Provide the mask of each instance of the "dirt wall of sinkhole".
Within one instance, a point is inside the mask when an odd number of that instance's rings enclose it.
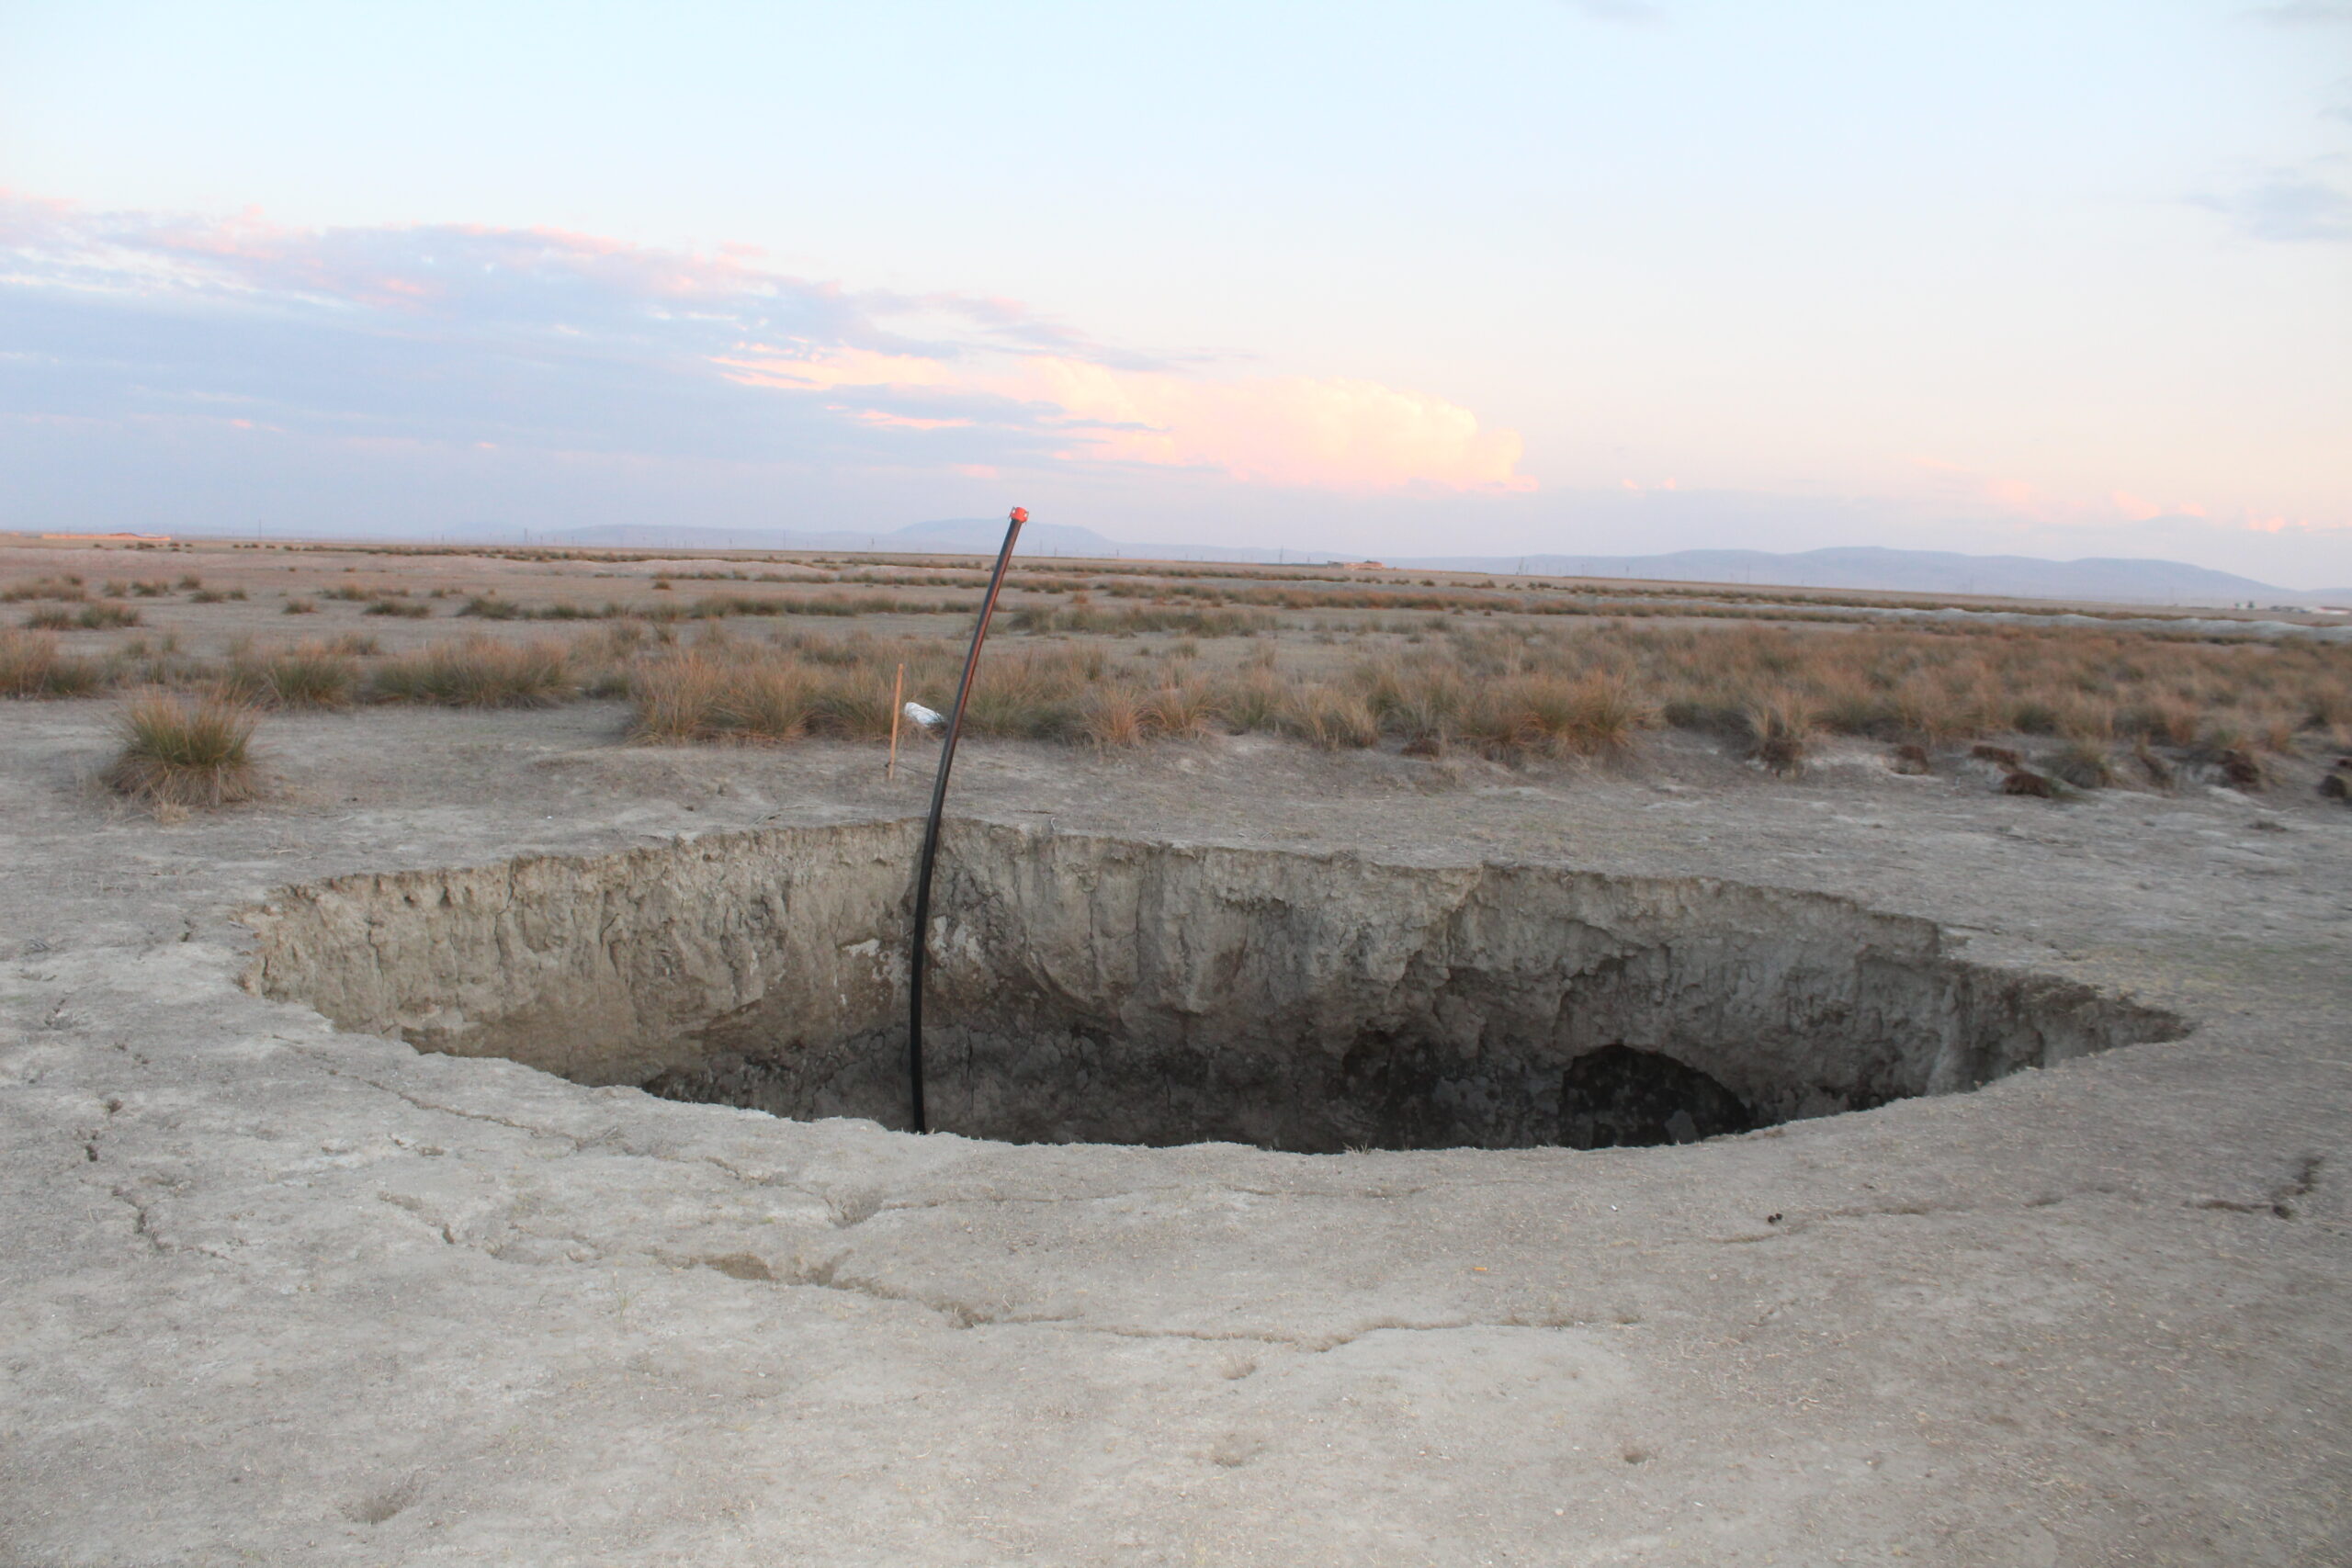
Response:
[[[1543,1145],[1565,1141],[1563,1082],[1577,1061],[1611,1045],[1669,1057],[1735,1094],[1759,1124],[1973,1089],[2013,1071],[2185,1032],[2176,1017],[2064,979],[1960,960],[1933,924],[1829,897],[1703,879],[1623,877],[1538,865],[1408,866],[1335,855],[1156,842],[959,820],[945,832],[935,896],[927,1089],[935,1129],[1011,1140],[1170,1144],[1221,1139],[1295,1150]],[[798,1116],[856,1115],[903,1125],[906,913],[919,822],[747,832],[594,857],[532,857],[481,867],[355,875],[285,890],[243,916],[258,938],[246,984],[267,997],[306,1002],[345,1029],[399,1036],[424,1050],[507,1057],[570,1078]]]

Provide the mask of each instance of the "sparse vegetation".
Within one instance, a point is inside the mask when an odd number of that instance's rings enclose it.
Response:
[[[323,643],[309,642],[263,655],[245,654],[232,658],[221,688],[238,699],[254,705],[285,708],[340,709],[351,706],[360,689],[360,669],[355,657]]]
[[[2117,775],[2108,745],[2084,739],[2067,742],[2045,765],[2052,776],[2074,787],[2087,790],[2109,788],[2117,782]]]
[[[1496,758],[1600,756],[1623,750],[1661,722],[1722,733],[1775,771],[1795,772],[1825,734],[1874,737],[1918,748],[2010,731],[2063,739],[2058,776],[2114,779],[2111,750],[2119,739],[2213,758],[2252,734],[2277,750],[2305,732],[2341,740],[2344,720],[2333,689],[2352,672],[2352,654],[2327,647],[2157,643],[2119,633],[1946,634],[1903,629],[1826,634],[1777,628],[1674,629],[1600,626],[1563,634],[1484,629],[1294,675],[1275,669],[1272,646],[1221,673],[1198,670],[1179,681],[1109,672],[1098,646],[1004,649],[986,662],[969,720],[973,732],[1127,745],[1156,736],[1198,735],[1214,721],[1238,730],[1278,730],[1336,750],[1396,739],[1419,755],[1465,746]],[[718,716],[676,718],[685,696],[741,678],[747,662],[818,663],[809,714],[793,733],[843,735],[871,732],[842,720],[844,682],[868,686],[903,658],[923,691],[942,694],[953,673],[952,646],[937,640],[850,638],[704,647],[701,665],[679,665],[661,722],[639,731],[669,738],[742,736],[745,725]]]
[[[1086,693],[1080,705],[1079,731],[1099,749],[1108,750],[1138,745],[1150,734],[1148,698],[1133,684],[1120,682],[1097,685]]]
[[[1999,774],[2030,770],[2062,788],[2169,787],[2178,776],[2258,791],[2296,775],[2289,758],[2352,746],[2352,648],[2321,640],[2238,638],[2133,612],[2141,626],[1886,622],[1887,599],[1719,588],[1367,575],[1315,568],[1025,560],[1019,565],[967,720],[968,733],[1121,748],[1227,731],[1279,733],[1332,750],[1385,745],[1424,758],[1466,753],[1510,763],[1622,754],[1660,726],[1703,733],[1772,770],[1793,773],[1848,739],[1870,739],[1900,772],[1940,772],[1935,760],[1987,739],[2013,754]],[[986,577],[967,560],[664,561],[658,581],[627,552],[294,546],[281,559],[304,559],[280,606],[288,615],[315,614],[322,597],[386,618],[426,618],[436,597],[471,623],[582,622],[569,644],[508,642],[487,628],[386,659],[371,639],[208,655],[131,636],[83,643],[73,659],[41,632],[107,633],[139,626],[135,599],[181,593],[204,605],[243,598],[222,576],[107,581],[104,596],[71,574],[26,578],[0,592],[25,620],[0,653],[0,690],[28,696],[147,685],[223,692],[256,707],[339,707],[368,701],[530,706],[587,695],[628,699],[639,739],[759,741],[877,738],[888,729],[890,674],[904,661],[912,696],[943,706],[953,689],[964,627]],[[362,556],[603,564],[542,579],[439,570],[435,581],[348,564]],[[953,617],[919,636],[878,636],[841,623],[901,616]],[[612,579],[612,597],[581,595],[588,577]]]
[[[1751,700],[1742,714],[1750,757],[1779,774],[1791,775],[1801,772],[1813,741],[1814,722],[1806,705],[1783,694],[1762,694]]]
[[[1363,749],[1375,744],[1380,737],[1379,720],[1363,692],[1351,686],[1315,681],[1287,691],[1274,711],[1274,727],[1325,750]]]
[[[55,637],[14,630],[0,630],[0,695],[17,698],[60,698],[96,695],[108,684],[107,671],[97,661],[61,655]]]
[[[1126,636],[1176,632],[1200,638],[1255,635],[1278,629],[1282,622],[1270,613],[1248,610],[1131,608],[1102,609],[1082,604],[1068,607],[1027,606],[1011,613],[1006,619],[1007,630],[1034,634]]]
[[[69,574],[56,577],[40,577],[0,590],[0,603],[13,603],[44,599],[69,602],[84,602],[89,597],[80,576]]]
[[[29,630],[101,630],[136,626],[141,624],[141,613],[135,608],[104,602],[85,604],[79,611],[70,611],[61,606],[37,608],[24,623]]]
[[[1213,732],[1223,712],[1218,697],[1204,682],[1179,682],[1161,686],[1150,694],[1144,712],[1148,732],[1172,740],[1196,739]]]
[[[370,693],[380,700],[423,703],[457,707],[532,707],[551,705],[572,694],[566,650],[551,643],[514,644],[479,634],[387,660],[373,671]]]

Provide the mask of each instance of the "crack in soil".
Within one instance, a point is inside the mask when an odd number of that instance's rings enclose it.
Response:
[[[2281,1220],[2295,1220],[2300,1214],[2295,1202],[2315,1191],[2325,1158],[2314,1155],[2301,1157],[2285,1179],[2273,1186],[2267,1198],[2257,1201],[2233,1200],[2215,1197],[2193,1201],[2188,1206],[2196,1209],[2253,1214],[2267,1214]]]
[[[1178,1339],[1209,1343],[1243,1342],[1286,1346],[1307,1354],[1324,1354],[1378,1332],[1442,1333],[1475,1329],[1514,1328],[1555,1331],[1594,1326],[1600,1319],[1534,1320],[1515,1316],[1498,1319],[1465,1318],[1430,1322],[1382,1319],[1334,1334],[1316,1335],[1273,1331],[1158,1329],[1122,1325],[1084,1324],[1074,1319],[1007,1319],[991,1325],[1023,1326],[1033,1323],[1062,1332],[1100,1335],[1132,1339]]]
[[[1233,1194],[1273,1200],[1311,1200],[1386,1201],[1403,1201],[1430,1190],[1427,1185],[1394,1190],[1296,1190],[1265,1189],[1222,1182],[1189,1182],[1136,1186],[1110,1191],[1071,1195],[974,1194],[910,1201],[888,1201],[863,1217],[844,1223],[840,1228],[850,1228],[879,1215],[964,1206],[1057,1205],[1115,1202],[1125,1199],[1168,1195],[1197,1195]]]

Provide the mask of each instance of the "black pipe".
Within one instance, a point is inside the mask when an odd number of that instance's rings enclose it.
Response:
[[[955,701],[949,714],[917,874],[912,918],[908,1047],[911,1129],[918,1134],[926,1133],[922,1024],[922,1002],[927,957],[927,928],[933,866],[945,795],[966,706],[975,678],[979,653],[1022,525],[1028,520],[1025,509],[1016,507],[1009,513],[1008,529],[981,605]]]

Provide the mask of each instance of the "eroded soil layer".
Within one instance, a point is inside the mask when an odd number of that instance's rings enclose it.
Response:
[[[1521,865],[1404,866],[1327,854],[1193,846],[958,822],[945,838],[933,938],[928,1091],[934,1128],[1016,1142],[1243,1143],[1295,1151],[1674,1142],[1977,1087],[2012,1072],[2183,1032],[2176,1017],[2068,981],[1958,960],[1935,925],[1828,897],[1696,878],[1634,878]],[[268,997],[309,1002],[343,1028],[396,1035],[432,1052],[507,1057],[576,1080],[802,1117],[850,1115],[904,1124],[905,908],[917,826],[894,822],[741,833],[609,855],[347,877],[289,890],[248,916],[260,939],[247,984]]]

